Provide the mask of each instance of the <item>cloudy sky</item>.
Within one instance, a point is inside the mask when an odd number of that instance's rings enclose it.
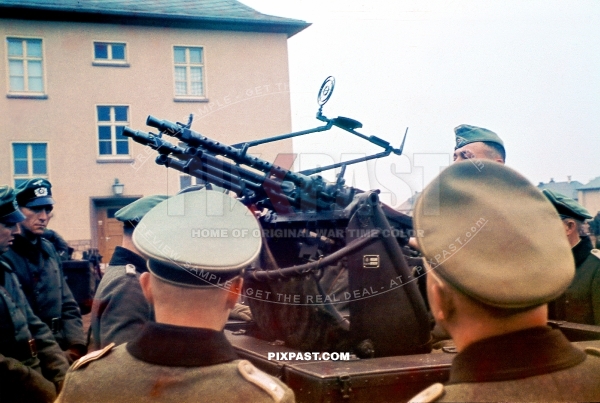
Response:
[[[288,40],[293,131],[321,125],[314,117],[317,110],[316,95],[323,79],[332,74],[336,79],[335,92],[323,111],[327,117],[346,116],[363,122],[361,132],[383,138],[396,146],[409,126],[404,155],[357,167],[345,176],[360,188],[381,188],[391,205],[397,205],[415,191],[419,191],[450,161],[454,143],[453,128],[464,123],[485,127],[498,133],[506,143],[507,163],[535,183],[567,180],[567,176],[584,183],[600,175],[600,1],[594,0],[457,0],[453,1],[259,0],[241,0],[262,13],[301,19],[313,25]],[[295,151],[300,152],[299,168],[303,169],[378,150],[336,129],[295,141]]]

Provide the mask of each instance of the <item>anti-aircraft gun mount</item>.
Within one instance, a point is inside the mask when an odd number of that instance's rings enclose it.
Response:
[[[350,351],[361,357],[374,357],[429,352],[430,325],[423,298],[402,252],[412,226],[411,218],[380,203],[377,190],[366,192],[346,186],[344,179],[345,166],[393,154],[401,155],[406,135],[397,149],[379,137],[364,135],[356,130],[363,126],[359,121],[345,117],[327,118],[321,111],[332,95],[335,84],[333,77],[328,77],[321,86],[318,96],[319,107],[316,118],[326,124],[311,129],[233,145],[226,145],[191,130],[192,115],[187,123],[175,123],[149,116],[146,124],[159,130],[158,134],[124,128],[123,134],[157,151],[156,163],[194,176],[205,182],[234,192],[242,202],[258,215],[266,242],[259,267],[246,272],[244,294],[251,308],[260,337],[270,340],[283,340],[288,347],[308,351]],[[378,153],[310,170],[294,172],[247,154],[248,150],[256,145],[328,130],[335,127],[359,137],[383,150]],[[328,183],[317,173],[340,167],[335,183]],[[186,146],[176,145],[166,140],[164,136],[174,137]]]

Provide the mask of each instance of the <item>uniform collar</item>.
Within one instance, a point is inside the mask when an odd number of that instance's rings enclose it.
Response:
[[[134,357],[151,364],[166,366],[177,366],[190,367],[209,366],[232,361],[238,358],[223,332],[207,329],[184,327],[152,322],[148,322],[137,337],[126,345],[128,352]]]
[[[573,256],[575,260],[575,265],[578,269],[583,263],[589,256],[593,247],[590,238],[587,236],[582,236],[580,242],[575,245],[572,249]]]
[[[123,266],[128,264],[132,264],[135,266],[137,273],[143,273],[148,271],[146,264],[146,260],[144,258],[128,249],[124,248],[120,246],[117,246],[109,263],[109,266]]]
[[[28,259],[33,262],[37,262],[40,252],[47,256],[48,254],[44,249],[42,245],[43,241],[41,236],[37,236],[37,242],[33,243],[28,239],[20,234],[15,234],[12,246],[12,250],[19,255]]]
[[[552,372],[572,367],[584,361],[586,357],[585,353],[572,346],[559,330],[554,330],[549,327],[536,327],[482,340],[468,346],[454,358],[451,368],[449,384],[469,382],[492,382],[523,378]]]

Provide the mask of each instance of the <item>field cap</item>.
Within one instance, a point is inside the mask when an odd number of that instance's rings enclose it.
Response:
[[[48,180],[41,178],[34,178],[25,182],[16,188],[18,205],[22,207],[32,207],[49,205],[53,205],[54,201],[51,196],[52,196],[51,188],[52,186]]]
[[[218,191],[202,190],[176,195],[158,204],[144,216],[137,226],[133,234],[133,241],[138,250],[148,258],[148,270],[164,281],[180,286],[199,287],[224,286],[227,281],[239,275],[256,261],[260,253],[262,242],[260,227],[256,218],[241,202]],[[172,203],[183,207],[182,214],[170,214],[167,207]]]
[[[114,215],[115,219],[123,222],[125,226],[135,227],[138,223],[145,215],[149,211],[162,201],[166,200],[169,197],[165,195],[151,195],[139,199],[118,210]]]
[[[455,150],[460,148],[468,144],[476,142],[490,142],[498,144],[504,148],[504,143],[496,133],[490,130],[483,128],[464,124],[459,126],[454,129],[456,141]]]
[[[416,205],[414,217],[414,227],[419,231],[423,231],[423,237],[417,238],[422,251],[437,275],[463,293],[483,303],[494,307],[519,309],[533,307],[549,302],[562,294],[570,284],[575,270],[571,249],[566,237],[563,226],[554,208],[537,188],[517,172],[493,161],[487,161],[483,164],[475,164],[471,161],[462,161],[448,167],[426,187]]]
[[[593,218],[586,209],[574,200],[562,194],[545,188],[542,192],[550,201],[555,208],[561,218],[572,218],[581,221]]]
[[[19,209],[18,204],[16,200],[16,193],[12,187],[4,185],[5,186],[0,186],[0,223],[7,224],[15,224],[23,221],[25,217]]]

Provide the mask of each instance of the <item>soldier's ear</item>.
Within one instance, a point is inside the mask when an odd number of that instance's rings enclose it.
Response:
[[[437,323],[445,323],[453,314],[455,308],[455,304],[452,295],[452,291],[448,285],[446,284],[430,271],[427,275],[427,294],[432,314]]]
[[[150,283],[151,283],[151,275],[149,272],[145,272],[141,274],[139,279],[140,283],[144,296],[149,303],[153,305],[153,298],[152,291]]]
[[[574,220],[570,219],[563,219],[563,223],[568,237],[570,235],[577,230],[577,226]]]
[[[231,286],[228,291],[227,296],[227,308],[232,309],[238,301],[242,290],[243,281],[242,277],[236,277],[232,282]]]

